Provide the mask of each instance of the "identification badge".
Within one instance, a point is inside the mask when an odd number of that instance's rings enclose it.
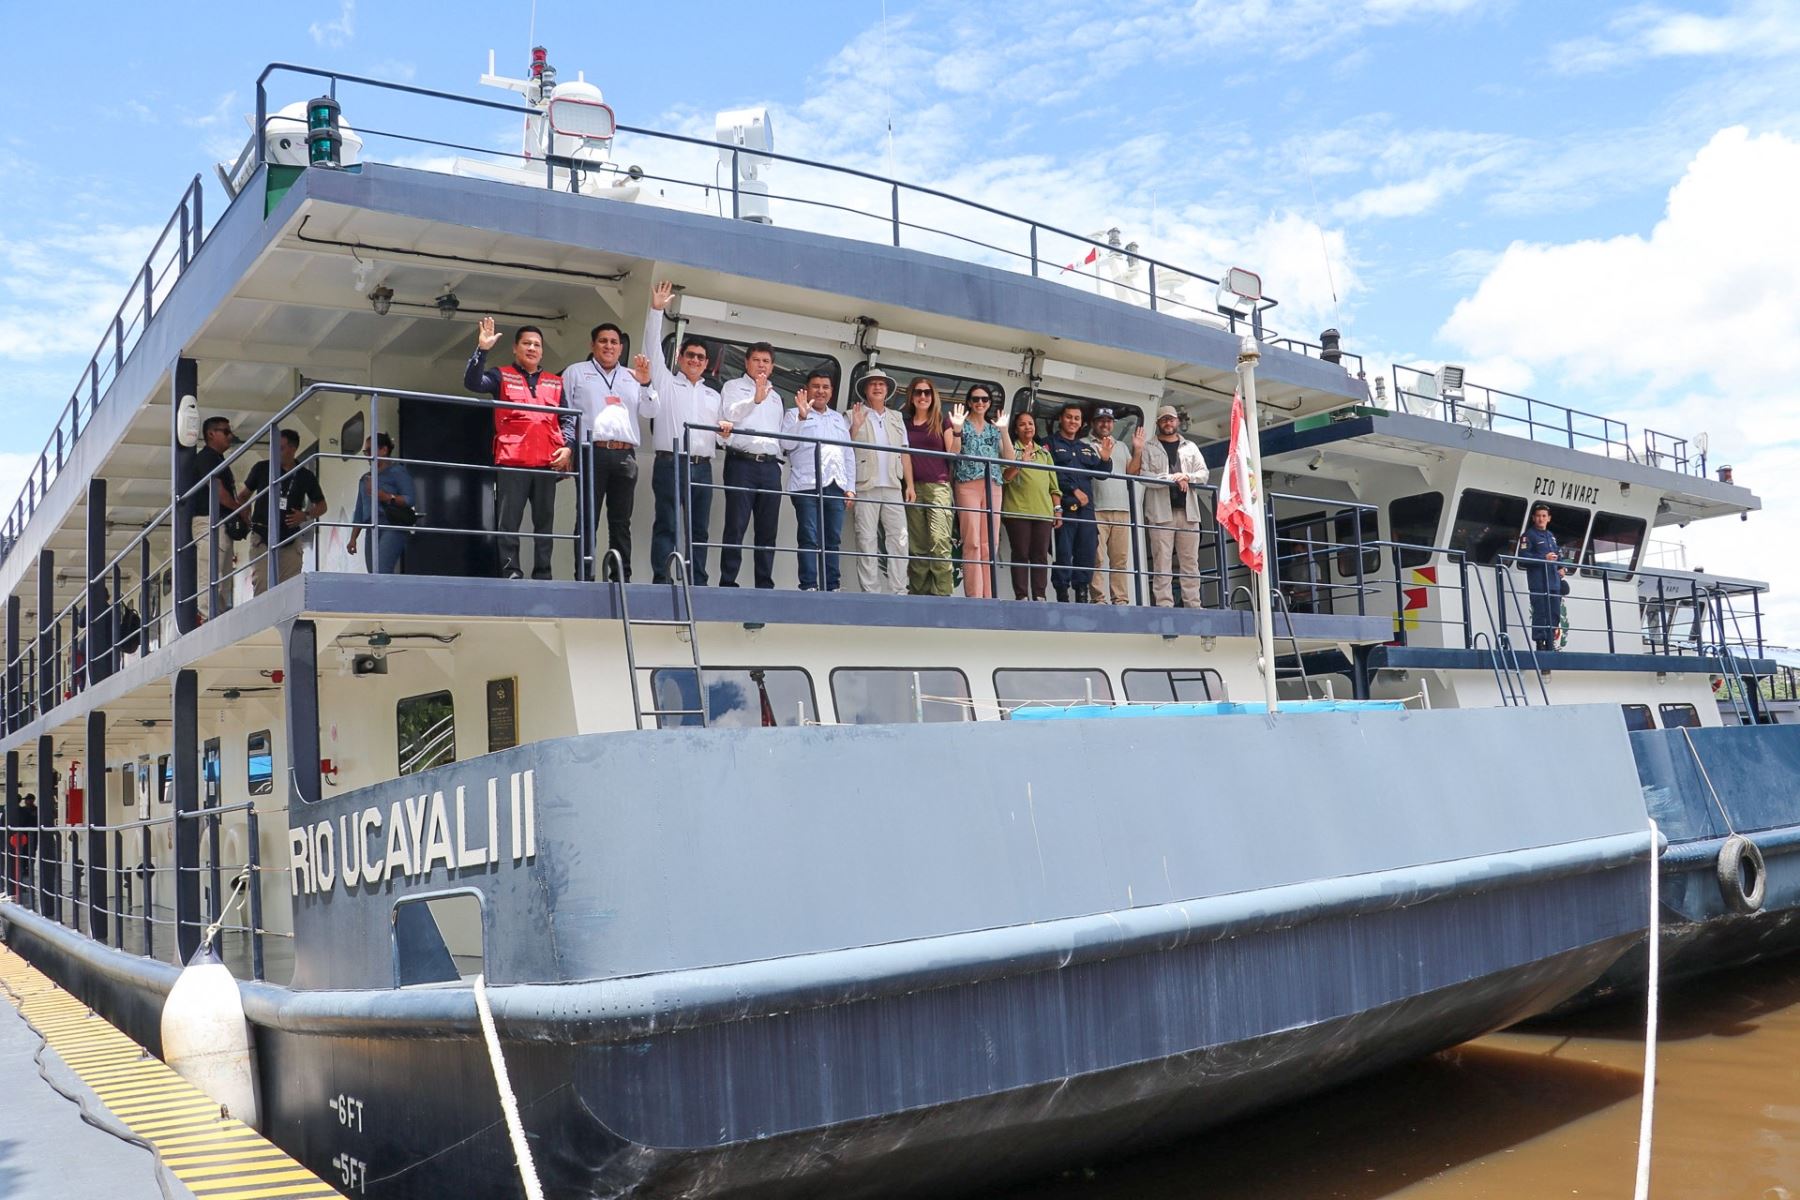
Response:
[[[621,398],[616,395],[607,395],[604,400],[604,405],[617,405],[622,404]]]

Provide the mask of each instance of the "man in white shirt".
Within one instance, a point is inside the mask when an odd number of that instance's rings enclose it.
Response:
[[[606,518],[609,548],[618,552],[623,564],[623,580],[629,583],[632,566],[631,523],[638,472],[639,419],[656,414],[656,393],[650,386],[650,361],[643,353],[636,356],[629,371],[621,361],[624,345],[622,330],[616,324],[604,323],[591,330],[589,357],[562,370],[564,406],[580,411],[565,413],[560,419],[565,445],[552,458],[552,467],[564,471],[573,469],[575,448],[585,440],[593,443],[591,486],[596,537],[603,510]],[[578,576],[591,579],[595,572],[588,566]],[[595,558],[604,557],[596,544]]]
[[[856,450],[856,492],[863,502],[854,509],[859,581],[862,592],[876,594],[884,591],[879,564],[879,538],[885,537],[888,566],[885,590],[890,594],[906,595],[909,545],[904,503],[915,500],[911,455],[905,452],[909,445],[902,415],[885,404],[895,381],[884,372],[873,368],[858,381],[859,401],[852,408],[848,421],[853,441],[873,448]]]
[[[798,406],[784,415],[781,444],[789,465],[788,487],[796,515],[801,591],[817,591],[822,578],[825,592],[840,590],[839,547],[846,508],[855,502],[855,465],[847,420],[832,407],[833,383],[831,373],[821,366],[810,373]],[[843,444],[833,445],[790,439],[814,438]]]
[[[746,349],[744,376],[726,383],[722,391],[722,414],[731,431],[726,439],[725,484],[725,523],[720,561],[720,586],[736,588],[744,535],[754,516],[754,576],[757,589],[772,589],[776,539],[782,491],[780,434],[783,417],[783,398],[770,382],[775,352],[768,342],[759,342]]]
[[[654,463],[651,483],[656,505],[651,547],[654,582],[668,582],[668,559],[678,548],[678,512],[686,512],[686,545],[691,551],[689,579],[694,585],[707,585],[706,558],[709,535],[716,431],[729,434],[729,424],[720,420],[722,398],[704,379],[709,357],[707,343],[695,336],[684,337],[676,352],[680,374],[671,373],[660,352],[664,310],[673,295],[673,284],[663,280],[654,286],[646,319],[643,343],[650,360],[651,384],[657,394],[657,414],[653,424]],[[700,429],[687,429],[690,424],[708,426]]]
[[[1146,434],[1141,424],[1129,448],[1113,437],[1116,416],[1110,407],[1098,407],[1093,414],[1088,441],[1113,470],[1110,475],[1096,477],[1093,482],[1098,536],[1096,567],[1090,586],[1093,603],[1124,605],[1131,603],[1129,566],[1132,531],[1129,497],[1130,477],[1138,474]]]

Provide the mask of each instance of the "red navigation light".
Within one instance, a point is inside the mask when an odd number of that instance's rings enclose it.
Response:
[[[547,49],[543,46],[536,46],[531,53],[531,74],[535,78],[541,75],[547,64]]]

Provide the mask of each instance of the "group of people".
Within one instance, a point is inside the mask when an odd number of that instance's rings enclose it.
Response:
[[[713,584],[708,553],[714,492],[725,493],[717,585],[738,587],[748,536],[755,587],[774,588],[777,528],[784,495],[795,510],[801,590],[839,590],[844,526],[851,524],[860,588],[867,593],[950,595],[954,585],[952,547],[959,533],[964,595],[995,597],[998,529],[1006,531],[1015,598],[1130,604],[1131,505],[1126,491],[1138,478],[1150,551],[1153,603],[1172,606],[1178,577],[1185,604],[1198,605],[1201,492],[1209,473],[1197,446],[1182,436],[1174,407],[1159,409],[1153,442],[1140,428],[1127,444],[1113,436],[1116,419],[1111,409],[1064,405],[1046,438],[1028,411],[1000,425],[993,393],[979,382],[948,407],[932,378],[915,377],[895,405],[896,380],[877,367],[860,376],[848,414],[836,411],[835,373],[823,367],[811,371],[791,410],[771,382],[776,352],[764,341],[746,348],[743,374],[715,389],[707,380],[711,347],[698,335],[681,337],[672,370],[657,352],[624,363],[624,334],[611,322],[592,329],[589,356],[556,374],[542,370],[543,332],[527,325],[513,335],[513,364],[491,368],[486,357],[500,339],[492,318],[483,318],[464,386],[495,399],[496,534],[502,575],[524,577],[519,533],[527,507],[533,522],[532,578],[551,577],[556,473],[571,470],[576,447],[591,441],[593,503],[625,580],[630,580],[641,419],[652,419],[652,578],[664,583],[685,523],[690,583]],[[641,344],[659,348],[673,285],[660,281],[652,290]]]
[[[200,443],[186,461],[186,474],[181,482],[187,498],[187,529],[196,549],[198,605],[203,619],[229,609],[236,540],[250,541],[252,582],[257,594],[302,571],[306,528],[326,515],[326,497],[314,470],[297,460],[302,440],[294,428],[279,430],[279,479],[266,459],[251,466],[241,487],[225,459],[235,438],[229,417],[213,416],[203,422]],[[384,432],[363,446],[364,455],[374,455],[379,467],[361,479],[347,551],[355,556],[362,531],[372,523],[372,505],[380,505],[385,513],[411,509],[415,490],[405,466],[391,461],[395,443]],[[370,569],[384,573],[397,571],[407,542],[404,527],[385,534]],[[198,485],[210,478],[212,496]],[[216,612],[212,593],[217,582]]]

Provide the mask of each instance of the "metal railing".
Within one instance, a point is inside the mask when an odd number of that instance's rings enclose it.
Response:
[[[1396,408],[1400,411],[1483,429],[1702,477],[1706,474],[1705,452],[1690,456],[1689,441],[1652,429],[1642,430],[1643,445],[1634,445],[1626,421],[1464,381],[1461,389],[1440,396],[1434,373],[1397,364],[1392,366]]]
[[[267,978],[265,938],[291,939],[292,935],[263,926],[263,889],[267,875],[285,876],[286,868],[265,866],[261,861],[259,815],[252,800],[164,816],[107,823],[44,823],[41,818],[21,820],[24,808],[7,808],[0,824],[0,891],[30,910],[114,948],[165,961],[175,962],[184,928],[196,937],[216,924],[221,956],[238,972],[258,981]],[[156,829],[174,831],[181,821],[198,822],[203,853],[192,867],[156,859]],[[201,906],[194,916],[183,922],[175,916],[174,894],[183,873],[199,876]],[[223,834],[233,829],[243,834],[242,859],[226,863],[221,856]]]
[[[195,175],[157,237],[65,406],[44,448],[30,470],[24,486],[0,530],[0,562],[11,552],[55,479],[60,475],[75,445],[98,410],[110,386],[156,316],[161,302],[196,258],[205,237],[202,181]]]

